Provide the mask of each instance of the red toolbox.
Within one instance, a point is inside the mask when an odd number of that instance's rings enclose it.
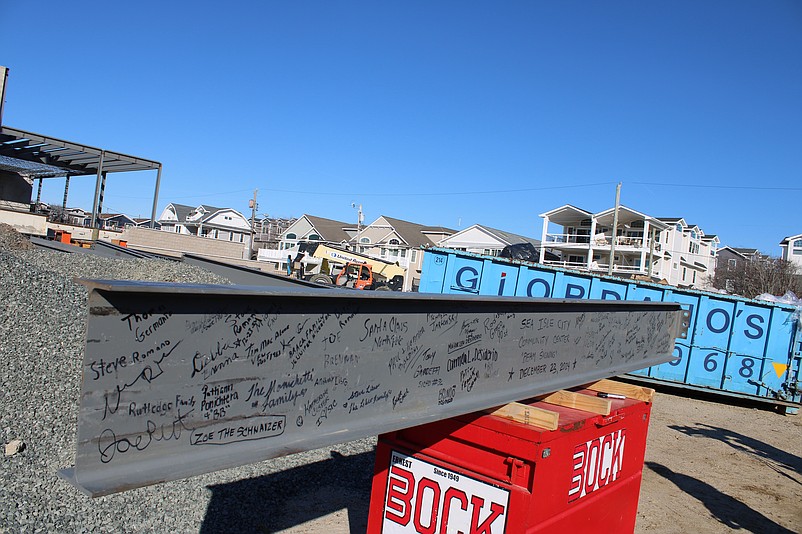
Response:
[[[582,390],[575,393],[561,392],[589,402],[562,403],[595,410],[601,400],[608,408],[595,413],[540,401],[526,403],[519,422],[486,413],[474,413],[381,435],[378,444],[367,532],[444,534],[549,533],[566,534],[588,532],[623,533],[634,531],[651,403],[633,399],[599,399],[596,391]],[[550,430],[527,423],[527,410],[536,413],[554,414],[555,421]]]

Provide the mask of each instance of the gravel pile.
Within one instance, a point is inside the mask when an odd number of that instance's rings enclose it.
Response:
[[[361,440],[338,446],[91,500],[57,476],[58,469],[73,466],[86,315],[87,291],[75,278],[117,279],[190,283],[229,283],[223,278],[196,267],[164,260],[107,259],[79,253],[68,254],[31,248],[30,242],[6,225],[0,225],[0,438],[0,446],[20,439],[25,446],[15,454],[3,457],[0,466],[0,533],[35,532],[274,532],[347,507],[352,530],[366,521],[375,439]]]

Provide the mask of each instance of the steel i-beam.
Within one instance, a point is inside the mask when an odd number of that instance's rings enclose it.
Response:
[[[89,281],[89,312],[78,425],[75,466],[61,474],[92,497],[281,456],[484,409],[665,362],[671,359],[675,337],[682,337],[688,321],[678,304],[622,301],[567,301],[501,297],[464,297],[386,292],[325,291],[264,288]]]

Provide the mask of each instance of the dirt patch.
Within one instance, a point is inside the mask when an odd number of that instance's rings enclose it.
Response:
[[[766,409],[690,398],[684,394],[658,392],[653,405],[635,533],[721,533],[735,531],[759,533],[799,533],[802,529],[802,415],[785,416]],[[350,502],[338,513],[323,514],[310,521],[307,514],[298,516],[296,521],[287,517],[280,532],[323,534],[364,532],[369,502]],[[341,490],[330,488],[322,492],[309,490],[318,506],[325,510],[334,510],[341,506]],[[363,484],[361,496],[367,493],[370,483],[363,481],[345,487]],[[597,532],[605,532],[603,525],[598,525]]]
[[[713,402],[659,392],[654,401],[644,469],[636,532],[724,532],[736,530],[759,533],[802,532],[802,415],[786,416],[765,409]]]

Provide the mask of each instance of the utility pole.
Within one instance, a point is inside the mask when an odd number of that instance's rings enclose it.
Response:
[[[255,249],[254,247],[255,227],[255,218],[258,207],[257,199],[258,189],[255,189],[253,199],[249,201],[249,206],[252,210],[251,221],[251,236],[249,248],[250,252],[248,260],[252,258],[250,257]]]
[[[361,226],[364,219],[364,217],[362,209],[362,205],[360,203],[358,206],[354,203],[352,201],[352,208],[358,209],[358,218],[357,233],[358,235],[361,231]]]
[[[615,246],[617,235],[618,218],[620,203],[621,182],[619,182],[616,188],[616,192],[614,214],[611,246],[608,269],[608,275],[612,275],[615,250]]]

